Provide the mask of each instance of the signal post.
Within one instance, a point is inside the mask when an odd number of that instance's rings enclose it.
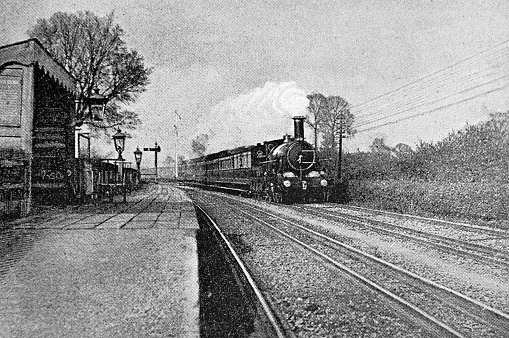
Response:
[[[161,151],[161,149],[159,145],[155,141],[155,147],[151,148],[144,148],[144,151],[152,151],[154,152],[155,168],[155,180],[157,183],[158,177],[158,168],[157,153]]]

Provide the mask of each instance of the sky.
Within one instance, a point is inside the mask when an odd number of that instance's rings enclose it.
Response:
[[[126,142],[125,158],[132,161],[132,151],[137,147],[152,147],[156,141],[161,147],[160,160],[176,153],[193,158],[190,145],[193,138],[204,132],[210,136],[209,152],[275,139],[293,131],[292,115],[306,115],[307,95],[317,92],[327,95],[339,95],[348,101],[356,118],[358,133],[344,142],[346,151],[366,150],[375,137],[383,137],[389,146],[405,143],[413,147],[420,141],[437,141],[452,131],[487,119],[490,113],[509,110],[509,57],[509,2],[505,0],[385,0],[277,1],[189,0],[185,1],[129,0],[104,1],[34,0],[0,0],[0,45],[27,39],[26,31],[32,27],[38,18],[48,18],[56,11],[71,12],[90,10],[102,17],[114,10],[116,22],[124,29],[127,45],[144,56],[146,64],[153,68],[150,85],[128,109],[138,112],[143,123]],[[178,138],[173,129],[177,112]],[[106,151],[113,145],[99,145],[94,145]],[[150,162],[154,155],[146,154],[143,158]],[[310,131],[306,131],[307,140],[312,141]]]

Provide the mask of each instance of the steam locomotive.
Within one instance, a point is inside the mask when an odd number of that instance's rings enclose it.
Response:
[[[286,135],[282,138],[252,145],[226,150],[181,162],[179,166],[179,179],[189,184],[244,193],[258,197],[278,203],[285,203],[315,201],[327,201],[329,196],[329,179],[320,164],[314,147],[304,140],[304,116],[298,116],[294,118],[294,137]]]

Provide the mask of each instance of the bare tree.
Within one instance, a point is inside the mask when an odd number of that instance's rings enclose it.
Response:
[[[346,100],[339,96],[330,96],[326,98],[326,108],[319,124],[319,131],[324,134],[324,150],[329,153],[332,157],[336,158],[336,168],[337,176],[340,180],[341,174],[341,167],[342,139],[352,135],[356,132],[352,127],[354,121],[354,117],[350,110],[350,105]]]
[[[318,149],[318,136],[319,124],[321,123],[326,107],[327,102],[326,97],[319,93],[313,93],[307,96],[309,104],[307,108],[309,113],[306,119],[306,123],[313,128],[314,141],[314,145],[315,149]]]
[[[348,102],[339,96],[330,96],[326,98],[326,107],[322,116],[321,122],[319,125],[319,129],[324,135],[325,139],[328,139],[329,146],[336,149],[338,144],[342,137],[352,136],[355,132],[352,127],[354,121],[354,117],[350,110],[350,106]]]
[[[139,94],[144,91],[149,82],[149,75],[152,70],[144,66],[143,57],[139,55],[137,51],[128,49],[122,37],[124,33],[121,27],[114,23],[114,17],[113,13],[103,17],[99,17],[88,11],[72,14],[57,12],[48,19],[39,19],[34,27],[28,32],[29,36],[37,38],[48,50],[78,81],[78,95],[77,99],[81,102],[95,94],[99,94],[105,97],[108,103],[103,124],[92,123],[95,127],[106,128],[121,125],[130,129],[135,128],[140,122],[137,114],[131,111],[125,111],[119,112],[119,104],[128,104],[134,102]],[[76,122],[87,118],[92,120],[85,105],[80,105],[75,115]]]

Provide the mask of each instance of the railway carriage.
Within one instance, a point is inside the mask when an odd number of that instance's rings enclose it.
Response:
[[[265,198],[275,202],[290,203],[296,201],[307,201],[311,200],[326,201],[329,195],[328,187],[329,181],[321,167],[313,146],[304,140],[304,116],[294,117],[294,138],[286,134],[284,138],[222,151],[182,162],[179,166],[179,176],[184,182],[205,187],[235,191]]]

